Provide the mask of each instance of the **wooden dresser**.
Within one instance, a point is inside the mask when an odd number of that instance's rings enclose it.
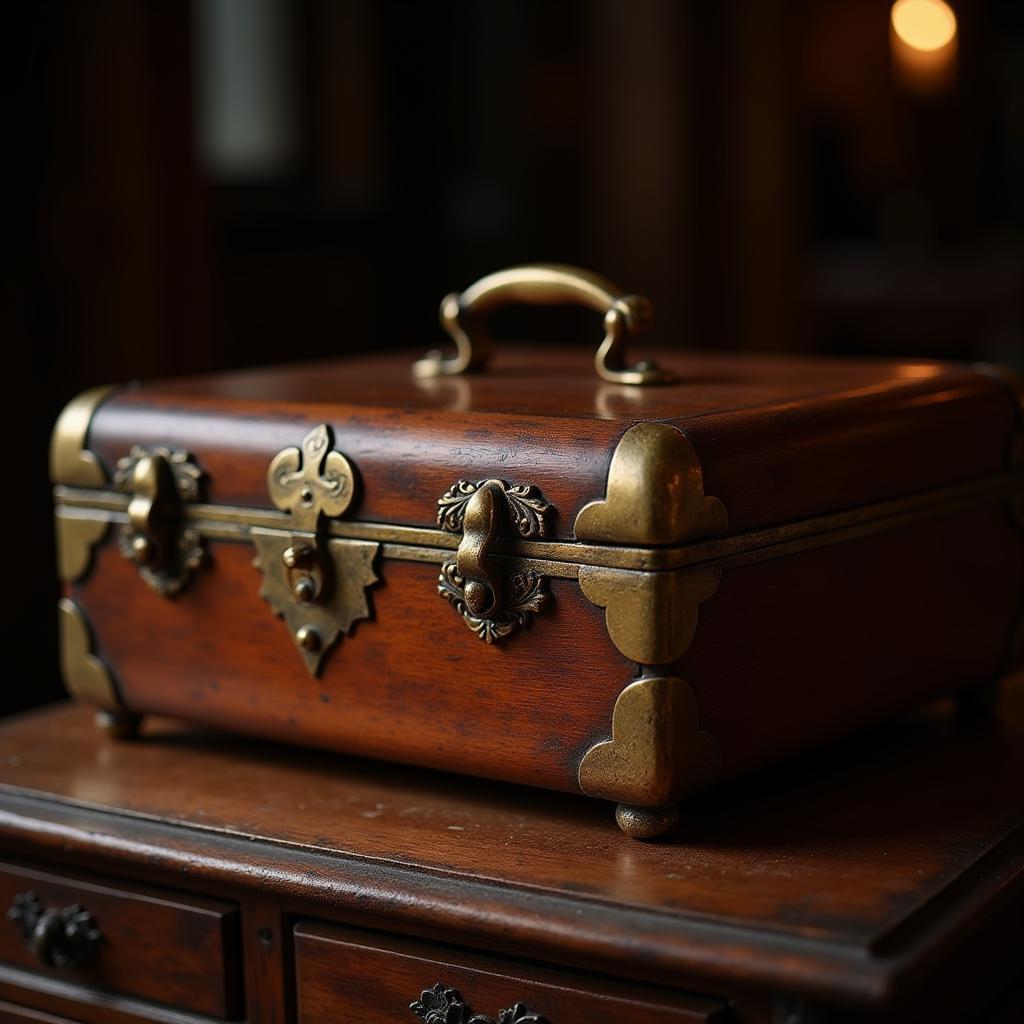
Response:
[[[98,733],[86,708],[60,705],[0,725],[0,900],[14,911],[0,926],[0,1020],[26,1023],[244,1020],[309,1024],[468,1024],[469,1019],[551,1024],[745,1022],[1024,1020],[1024,678],[1004,688],[997,715],[963,721],[946,704],[694,803],[680,834],[648,846],[623,837],[597,802],[211,734],[152,719],[140,741],[114,741]]]

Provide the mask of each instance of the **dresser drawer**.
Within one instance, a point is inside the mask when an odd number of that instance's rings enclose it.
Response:
[[[617,1024],[691,1024],[724,1021],[724,1004],[710,999],[638,989],[605,980],[398,939],[348,931],[332,926],[304,923],[294,930],[299,1024],[338,1024],[349,1021],[373,1024],[467,1024],[471,1016],[483,1014],[502,1024],[535,1024],[537,1014],[550,1024],[592,1024],[596,1021],[613,1021]],[[455,1000],[465,1003],[466,1010],[450,1009]],[[419,1002],[418,1013],[409,1006]]]
[[[0,909],[6,910],[7,920],[0,920],[0,962],[68,983],[126,995],[216,1017],[229,1018],[240,1012],[241,982],[238,911],[232,904],[141,887],[105,884],[68,875],[58,875],[0,863]]]

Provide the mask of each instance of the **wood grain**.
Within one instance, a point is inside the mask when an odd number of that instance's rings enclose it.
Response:
[[[6,847],[52,859],[73,857],[128,877],[177,878],[185,871],[195,892],[252,894],[276,899],[283,915],[338,921],[699,992],[788,992],[820,1000],[871,1006],[927,998],[941,1006],[979,974],[943,970],[976,949],[991,972],[1006,970],[1021,939],[1024,875],[1024,676],[1005,689],[999,718],[960,721],[944,703],[836,749],[717,792],[675,839],[649,847],[622,838],[599,807],[581,799],[245,741],[153,721],[141,744],[113,743],[96,736],[84,709],[65,707],[0,726],[0,834]]]
[[[664,420],[686,431],[702,461],[707,491],[725,502],[732,529],[748,529],[909,493],[1003,470],[1020,409],[1005,380],[954,364],[884,360],[806,359],[662,353],[658,357],[680,376],[678,385],[640,389],[598,382],[586,353],[551,346],[505,352],[488,373],[441,381],[417,381],[410,376],[411,353],[272,368],[149,384],[116,394],[100,407],[92,422],[88,444],[110,468],[135,444],[164,444],[191,450],[208,473],[210,500],[269,508],[265,477],[270,459],[281,449],[295,445],[319,421],[333,426],[337,445],[359,469],[362,496],[347,515],[358,520],[435,526],[437,499],[460,477],[536,484],[557,508],[556,535],[568,539],[581,505],[602,497],[610,454],[625,428],[640,420]]]
[[[530,964],[485,957],[457,950],[306,922],[297,925],[295,948],[299,1023],[314,1024],[329,1020],[355,1020],[369,1024],[416,1024],[420,1020],[408,1006],[438,982],[456,989],[473,1014],[485,1014],[497,1020],[499,1011],[522,1003],[554,1024],[591,1024],[596,1020],[658,1024],[689,1024],[721,1022],[726,1018],[724,1002],[650,989],[629,988],[601,978],[557,972]]]

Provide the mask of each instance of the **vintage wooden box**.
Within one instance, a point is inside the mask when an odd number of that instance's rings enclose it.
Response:
[[[101,706],[107,727],[128,733],[147,711],[372,757],[583,793],[617,802],[620,827],[642,838],[668,829],[684,796],[937,695],[984,689],[1022,654],[1024,455],[1020,390],[992,368],[935,363],[659,353],[659,364],[626,365],[623,345],[649,316],[645,302],[573,267],[534,266],[494,274],[442,304],[442,320],[457,344],[457,356],[378,356],[90,391],[71,402],[56,426],[52,451],[60,573],[63,669],[70,692]],[[571,348],[510,348],[488,362],[484,315],[499,304],[572,302],[604,313],[606,335],[596,361]]]

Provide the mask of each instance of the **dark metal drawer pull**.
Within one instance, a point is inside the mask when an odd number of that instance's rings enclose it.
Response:
[[[440,982],[421,993],[419,1000],[410,1004],[410,1009],[427,1024],[548,1024],[546,1018],[534,1012],[521,1003],[515,1003],[512,1007],[500,1010],[496,1019],[483,1014],[473,1014],[456,990]]]
[[[45,908],[35,891],[17,894],[7,914],[26,942],[28,948],[47,966],[78,968],[86,966],[95,956],[103,938],[94,917],[78,903],[61,909]]]

